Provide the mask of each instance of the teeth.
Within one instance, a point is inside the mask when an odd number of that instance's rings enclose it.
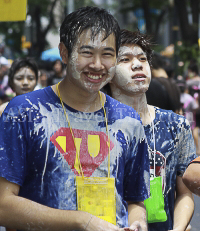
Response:
[[[133,77],[133,79],[138,78],[144,78],[144,76],[137,76]]]
[[[102,77],[102,75],[88,75],[89,78],[94,79],[101,79]]]

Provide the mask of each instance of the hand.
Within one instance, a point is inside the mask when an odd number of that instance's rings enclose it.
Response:
[[[135,222],[131,224],[131,226],[126,228],[125,226],[124,231],[147,231],[148,229],[147,230],[147,225],[146,224],[142,227],[140,223],[141,222],[135,221]]]
[[[170,231],[185,231],[185,229],[181,228],[175,228],[172,230],[167,230]]]
[[[185,229],[174,229],[172,230],[167,230],[170,231],[185,231]]]
[[[124,229],[121,229],[114,225],[110,223],[95,216],[90,215],[92,216],[91,217],[89,221],[88,222],[88,223],[85,228],[84,231],[120,231]]]

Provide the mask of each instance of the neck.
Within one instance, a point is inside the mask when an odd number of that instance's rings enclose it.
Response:
[[[61,82],[59,86],[60,94],[63,102],[74,109],[84,112],[93,112],[99,110],[102,106],[102,104],[100,100],[99,93],[97,92],[93,93],[86,91],[85,91],[74,85],[66,78],[64,78]],[[56,85],[55,85],[51,87],[57,95]],[[102,96],[103,100],[105,101],[105,96]]]
[[[124,104],[125,104],[135,109],[140,116],[141,119],[144,126],[145,125],[151,123],[151,118],[149,114],[150,111],[150,114],[151,112],[152,118],[154,118],[154,114],[152,114],[152,107],[147,104],[146,95],[145,93],[130,93],[130,94],[124,91],[117,88],[114,87],[116,86],[112,86],[111,89],[112,93],[112,97]]]

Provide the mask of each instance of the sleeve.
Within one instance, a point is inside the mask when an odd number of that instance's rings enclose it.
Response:
[[[196,158],[196,150],[193,137],[192,134],[189,123],[187,119],[184,119],[184,121],[181,125],[182,128],[179,134],[178,140],[179,138],[178,145],[179,145],[178,152],[178,158],[177,175],[181,177],[182,177],[189,163]]]
[[[149,157],[146,139],[144,132],[143,126],[141,124],[141,132],[142,136],[140,136],[139,140],[136,141],[136,137],[132,140],[130,144],[129,157],[126,161],[124,179],[124,199],[127,201],[132,201],[136,202],[143,201],[149,197],[150,193],[150,184],[149,163]]]
[[[198,157],[192,161],[191,161],[189,165],[193,163],[199,163],[200,165],[200,156]]]
[[[5,110],[0,119],[0,173],[0,177],[4,177],[9,181],[17,184],[21,186],[23,184],[26,166],[25,167],[26,159],[26,147],[25,136],[23,127],[25,123],[20,115],[19,111],[17,107],[9,107],[9,104],[6,110]]]

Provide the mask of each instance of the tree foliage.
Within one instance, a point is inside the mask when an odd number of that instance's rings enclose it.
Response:
[[[142,14],[143,19],[146,26],[146,32],[154,36],[155,42],[158,37],[163,24],[167,20],[174,24],[175,22],[179,22],[182,40],[189,45],[197,44],[198,38],[198,26],[199,0],[166,0],[162,1],[158,0],[125,0],[113,1],[113,4],[108,5],[108,1],[104,0],[100,7],[103,7],[115,14],[118,19],[120,24],[123,24],[123,28],[134,30],[137,29],[138,18],[133,16],[139,9]],[[66,14],[68,5],[66,0],[28,0],[28,11],[27,13],[31,19],[30,24],[30,30],[32,46],[29,50],[29,55],[39,57],[42,51],[49,47],[46,38],[49,31],[53,31],[57,33],[60,24]],[[0,22],[0,34],[4,34],[6,44],[13,50],[19,54],[21,51],[21,36],[24,35],[25,22]],[[95,5],[94,0],[74,0],[75,9],[84,6]],[[45,16],[48,25],[44,26],[41,22]],[[57,16],[54,11],[55,7],[59,7]],[[192,14],[192,22],[189,21],[188,14]],[[177,20],[173,19],[177,16]]]
[[[122,8],[118,11],[125,16],[122,18],[126,18],[128,14],[127,13],[131,11],[135,13],[138,9],[142,10],[145,21],[146,27],[146,33],[153,35],[156,41],[159,31],[159,29],[162,25],[165,20],[173,21],[173,23],[179,20],[181,36],[182,40],[183,40],[189,44],[197,44],[198,38],[198,23],[199,7],[200,3],[199,0],[164,0],[166,1],[154,0],[149,1],[147,0],[132,0],[134,1],[126,0],[120,0]],[[193,15],[192,16],[192,22],[189,23],[189,14]],[[131,29],[136,29],[135,27]]]

